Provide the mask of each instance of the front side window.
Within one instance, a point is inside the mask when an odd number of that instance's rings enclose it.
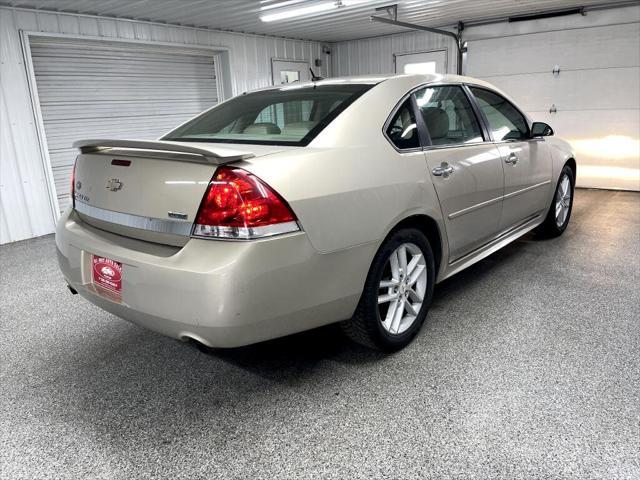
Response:
[[[197,142],[214,142],[305,146],[328,124],[354,101],[373,86],[372,84],[317,84],[308,86],[290,86],[240,95],[202,114],[166,135],[162,140]]]
[[[421,147],[420,142],[417,125],[410,99],[407,99],[392,118],[387,128],[386,132],[389,139],[397,148],[402,150]]]
[[[460,86],[442,86],[425,88],[416,92],[416,100],[430,136],[432,145],[436,146],[449,145],[457,145],[469,143],[477,143],[483,141],[480,125],[473,111],[469,100]]]
[[[494,141],[523,140],[529,138],[529,129],[528,124],[525,118],[511,103],[501,96],[486,89],[471,87],[470,89],[475,97],[479,107],[486,117],[493,135]]]

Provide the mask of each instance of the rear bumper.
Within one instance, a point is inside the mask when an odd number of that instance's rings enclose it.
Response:
[[[303,232],[257,241],[244,242],[191,239],[183,248],[162,246],[109,233],[87,225],[73,211],[67,211],[58,222],[56,236],[59,264],[65,278],[71,287],[92,303],[124,319],[171,337],[182,339],[193,338],[211,347],[235,347],[282,336],[349,318],[355,310],[370,263],[375,251],[375,245],[364,246],[329,254],[319,254],[312,246]],[[107,257],[123,264],[122,302],[118,303],[97,294],[91,284],[91,254]]]

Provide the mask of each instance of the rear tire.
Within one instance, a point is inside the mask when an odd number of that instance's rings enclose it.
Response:
[[[388,352],[399,350],[411,342],[422,326],[432,299],[435,280],[435,265],[433,253],[428,240],[422,232],[413,228],[405,228],[392,233],[385,241],[376,254],[370,268],[359,304],[352,318],[341,324],[342,329],[352,340],[371,348]]]
[[[544,221],[535,231],[542,236],[548,238],[558,237],[567,229],[571,215],[574,195],[575,183],[575,178],[573,170],[566,164],[562,170],[558,181],[556,187],[552,203]]]

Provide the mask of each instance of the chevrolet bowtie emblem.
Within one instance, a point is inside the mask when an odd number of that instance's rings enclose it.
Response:
[[[107,183],[106,188],[109,190],[114,192],[122,189],[123,185],[123,183],[119,180],[114,178],[107,181]]]

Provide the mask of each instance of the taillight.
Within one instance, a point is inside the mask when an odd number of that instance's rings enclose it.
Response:
[[[236,239],[256,239],[300,230],[295,216],[285,201],[273,190],[256,176],[240,168],[219,167],[208,186],[202,201],[195,221],[192,235],[198,237]]]
[[[71,179],[71,199],[72,205],[75,209],[75,182],[76,172],[77,158],[74,162]]]

